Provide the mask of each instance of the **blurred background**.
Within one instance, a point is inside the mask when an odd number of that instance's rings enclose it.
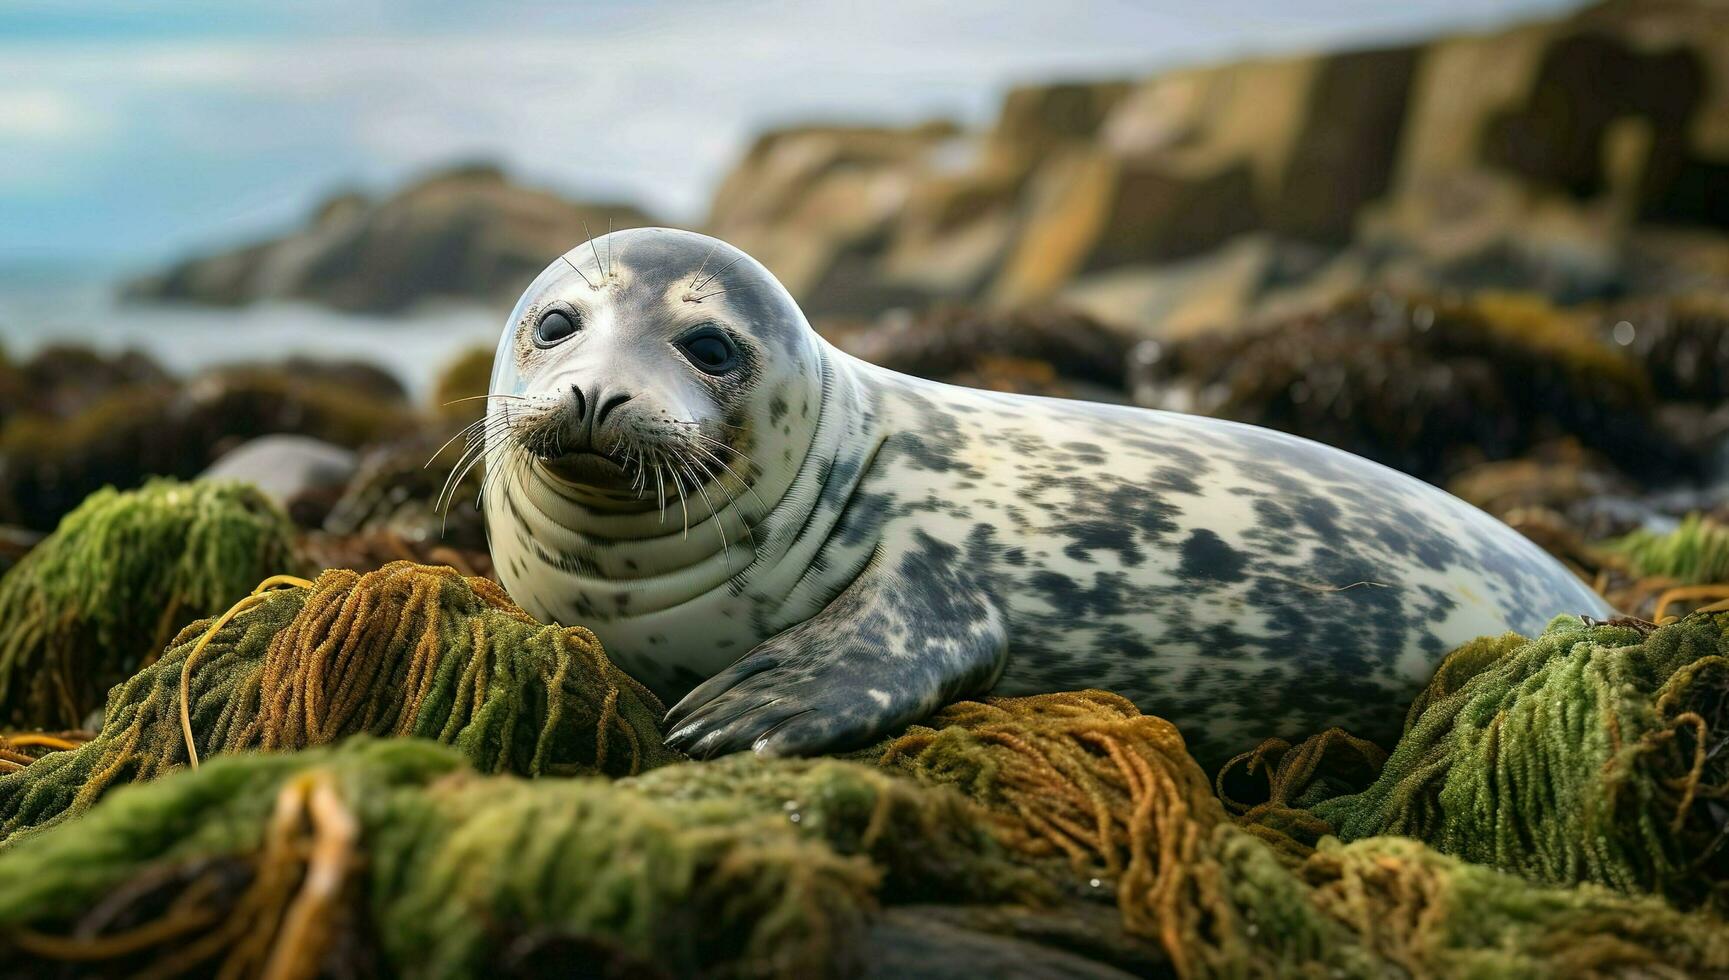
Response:
[[[701,229],[749,250],[777,273],[826,335],[864,358],[957,383],[1221,415],[1285,429],[1350,449],[1453,489],[1535,537],[1628,608],[1652,611],[1662,591],[1709,574],[1665,563],[1678,546],[1729,565],[1729,492],[1729,5],[1719,0],[1617,0],[1585,6],[1548,0],[1228,0],[1214,3],[744,2],[481,3],[323,0],[298,4],[13,0],[0,8],[0,569],[97,487],[211,472],[255,480],[286,504],[331,564],[428,555],[486,570],[472,476],[446,517],[435,504],[455,452],[421,465],[480,408],[446,401],[484,391],[491,346],[516,295],[547,262],[595,232],[652,223]]]

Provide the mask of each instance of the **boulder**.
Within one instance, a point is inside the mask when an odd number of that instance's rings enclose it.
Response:
[[[235,480],[250,483],[283,509],[302,527],[317,527],[357,470],[356,452],[311,437],[285,434],[265,436],[250,440],[223,455],[199,476],[206,479]]]

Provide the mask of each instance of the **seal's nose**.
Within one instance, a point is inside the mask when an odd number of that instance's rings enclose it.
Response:
[[[593,395],[586,395],[578,384],[573,383],[570,387],[575,418],[578,423],[588,422],[591,431],[598,430],[604,423],[613,410],[631,400],[633,395],[627,392],[615,390],[603,390]],[[588,418],[591,407],[593,411],[593,418]]]
[[[605,393],[599,401],[594,422],[595,430],[603,425],[608,415],[616,408],[631,400],[633,396],[629,393],[613,391]]]

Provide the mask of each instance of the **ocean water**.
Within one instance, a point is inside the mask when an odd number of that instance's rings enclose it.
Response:
[[[54,342],[78,344],[109,352],[134,349],[150,354],[171,371],[184,375],[215,365],[278,360],[298,355],[323,359],[359,359],[389,370],[417,397],[425,397],[442,367],[473,346],[494,347],[510,307],[452,303],[426,307],[398,317],[351,314],[302,303],[267,303],[232,309],[132,301],[120,298],[112,273],[63,269],[0,270],[0,347],[16,360]]]

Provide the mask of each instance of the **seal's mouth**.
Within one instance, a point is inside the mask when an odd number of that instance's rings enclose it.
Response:
[[[623,460],[612,455],[595,450],[583,450],[550,457],[539,457],[541,466],[550,474],[560,480],[574,485],[604,489],[615,489],[629,483],[630,474]]]

